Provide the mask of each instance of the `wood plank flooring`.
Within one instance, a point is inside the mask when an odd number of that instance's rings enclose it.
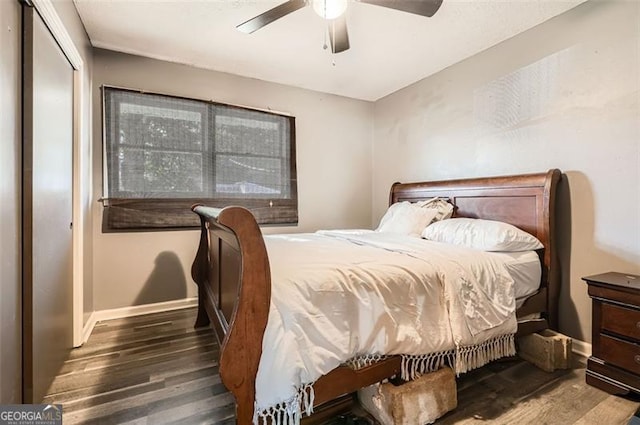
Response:
[[[81,424],[169,424],[234,423],[234,400],[221,383],[217,370],[218,347],[212,331],[205,329],[194,330],[195,309],[187,309],[98,323],[88,341],[83,347],[73,350],[69,359],[50,387],[45,403],[62,403],[64,425]]]
[[[193,329],[196,312],[193,308],[98,323],[88,342],[82,347],[74,350],[50,388],[44,403],[62,403],[64,425],[83,424],[147,424],[152,425],[175,424],[234,424],[234,409],[233,398],[220,381],[217,368],[218,347],[211,329]],[[514,360],[496,363],[462,376],[458,381],[458,408],[438,420],[437,425],[497,424],[533,424],[625,425],[639,406],[636,401],[609,395],[584,383],[584,363],[577,363],[575,369],[546,373],[523,361]]]

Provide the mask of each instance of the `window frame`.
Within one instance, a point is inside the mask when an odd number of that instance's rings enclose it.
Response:
[[[103,196],[100,200],[103,204],[102,233],[177,230],[185,230],[198,228],[200,224],[197,215],[191,212],[191,205],[200,204],[220,208],[231,205],[238,205],[248,208],[254,215],[261,226],[275,225],[280,226],[297,225],[298,219],[296,149],[296,135],[295,118],[289,114],[206,100],[106,85],[101,85],[102,116],[103,180]],[[111,158],[108,144],[107,131],[117,131],[118,120],[113,118],[107,123],[107,107],[115,108],[122,103],[121,99],[107,104],[107,90],[157,96],[180,100],[201,103],[202,108],[195,107],[187,109],[203,114],[203,132],[200,150],[180,150],[180,152],[202,152],[202,177],[203,187],[200,196],[186,197],[135,197],[121,196],[127,193],[116,189],[109,198],[111,185],[118,185],[119,164],[110,174],[109,163],[118,164],[117,158],[112,158],[117,154],[120,144],[111,149]],[[283,183],[288,183],[288,196],[280,199],[269,195],[244,198],[240,196],[209,196],[211,187],[216,195],[216,176],[215,172],[217,152],[215,130],[216,119],[219,115],[216,109],[220,107],[273,115],[283,118],[289,123],[289,151],[287,156],[285,140],[279,145],[283,148],[278,156],[245,155],[249,157],[281,158],[282,170],[281,178]],[[220,151],[220,155],[234,155],[234,152]],[[162,148],[141,148],[147,150],[166,151]],[[280,131],[281,137],[287,138],[286,131]],[[157,192],[167,196],[167,192]]]

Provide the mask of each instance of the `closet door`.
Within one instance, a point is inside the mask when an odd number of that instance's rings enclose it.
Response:
[[[23,47],[24,51],[23,92],[23,276],[23,396],[25,403],[40,403],[72,347],[72,195],[73,101],[73,69],[37,12],[31,7],[24,6]]]
[[[16,1],[0,1],[0,166],[0,362],[0,404],[19,404],[22,398],[21,383],[22,352],[21,341],[21,236],[21,202],[22,180],[21,175],[22,127],[21,26],[21,5]]]

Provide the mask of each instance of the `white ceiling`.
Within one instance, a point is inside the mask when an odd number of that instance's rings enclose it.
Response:
[[[351,49],[336,55],[323,48],[326,23],[308,7],[299,10],[252,34],[245,34],[236,30],[235,26],[285,1],[273,0],[74,0],[93,46],[166,60],[353,98],[374,101],[545,21],[581,3],[586,0],[446,0],[434,17],[428,18],[366,4],[350,1],[347,16]]]

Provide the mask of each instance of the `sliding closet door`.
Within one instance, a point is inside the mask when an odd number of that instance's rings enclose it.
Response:
[[[22,122],[21,107],[21,8],[18,2],[0,0],[0,157],[0,352],[0,404],[19,404],[22,398],[21,381],[21,293],[21,153],[22,147],[21,126]]]
[[[24,51],[23,94],[24,143],[23,158],[23,370],[24,403],[41,402],[72,346],[72,208],[73,91],[73,69],[40,17],[33,8],[24,6],[23,45]]]

